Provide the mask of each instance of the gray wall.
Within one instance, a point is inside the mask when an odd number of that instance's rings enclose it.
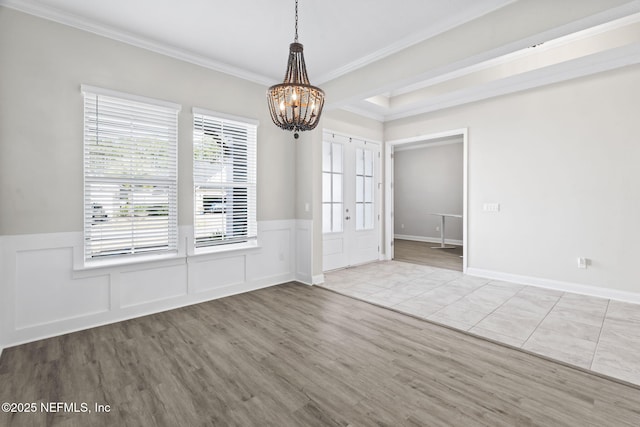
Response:
[[[295,140],[271,124],[266,104],[263,86],[90,33],[48,21],[0,6],[0,235],[44,233],[82,230],[83,171],[82,166],[83,140],[83,99],[79,87],[83,83],[138,95],[170,101],[183,105],[179,120],[179,225],[193,224],[192,155],[191,137],[192,117],[191,110],[194,106],[259,120],[258,141],[258,220],[295,219]]]
[[[593,286],[615,291],[640,293],[640,281],[636,262],[640,254],[640,199],[638,191],[640,180],[640,149],[637,126],[640,109],[639,65],[634,65],[591,76],[415,117],[386,123],[385,139],[394,140],[464,128],[468,128],[468,266],[473,269]],[[482,205],[488,202],[500,203],[500,212],[483,212]],[[586,269],[577,269],[577,257],[588,257],[592,264]]]
[[[420,148],[396,149],[394,156],[394,235],[399,238],[408,238],[412,240],[435,241],[440,240],[440,231],[435,229],[440,226],[440,217],[429,215],[429,213],[440,213],[463,214],[463,146],[461,138],[457,138],[455,143],[437,144],[427,145]],[[463,240],[462,219],[447,218],[445,225],[445,238],[460,242]]]
[[[307,229],[298,230],[296,214],[297,174],[312,173],[296,166],[298,146],[291,133],[282,131],[272,124],[266,103],[264,86],[90,33],[22,13],[0,6],[0,348],[99,325],[295,280],[311,283],[311,263],[299,261],[304,257],[311,259],[311,236]],[[82,83],[180,104],[178,144],[179,247],[175,256],[158,259],[141,259],[133,263],[86,268],[83,264],[83,98],[80,88]],[[193,255],[189,243],[193,221],[192,138],[192,110],[193,106],[259,120],[257,166],[259,247]]]

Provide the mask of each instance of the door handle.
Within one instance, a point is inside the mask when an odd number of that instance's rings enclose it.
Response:
[[[350,216],[346,216],[345,219],[346,220],[350,220],[351,217]]]

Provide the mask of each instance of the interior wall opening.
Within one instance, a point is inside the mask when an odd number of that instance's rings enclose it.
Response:
[[[461,129],[387,142],[386,159],[386,229],[386,258],[466,272],[467,257],[467,129]]]

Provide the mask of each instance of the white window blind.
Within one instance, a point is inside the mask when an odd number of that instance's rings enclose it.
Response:
[[[177,115],[180,109],[178,105],[129,95],[83,85],[84,103],[84,205],[85,261],[127,255],[171,252],[177,250]]]
[[[194,190],[195,198],[194,239],[196,248],[235,243],[246,242],[257,238],[256,204],[256,153],[257,123],[250,120],[232,118],[194,108],[193,148],[194,152]]]

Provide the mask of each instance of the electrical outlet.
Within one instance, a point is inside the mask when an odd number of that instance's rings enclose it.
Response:
[[[435,229],[438,233],[440,230],[440,226],[436,226]]]
[[[589,261],[587,258],[579,257],[577,260],[578,268],[581,269],[586,269]]]
[[[405,227],[405,225],[403,224],[401,224],[401,229],[404,229]]]
[[[498,203],[484,203],[483,206],[483,211],[486,212],[499,212],[500,210],[500,204]]]

